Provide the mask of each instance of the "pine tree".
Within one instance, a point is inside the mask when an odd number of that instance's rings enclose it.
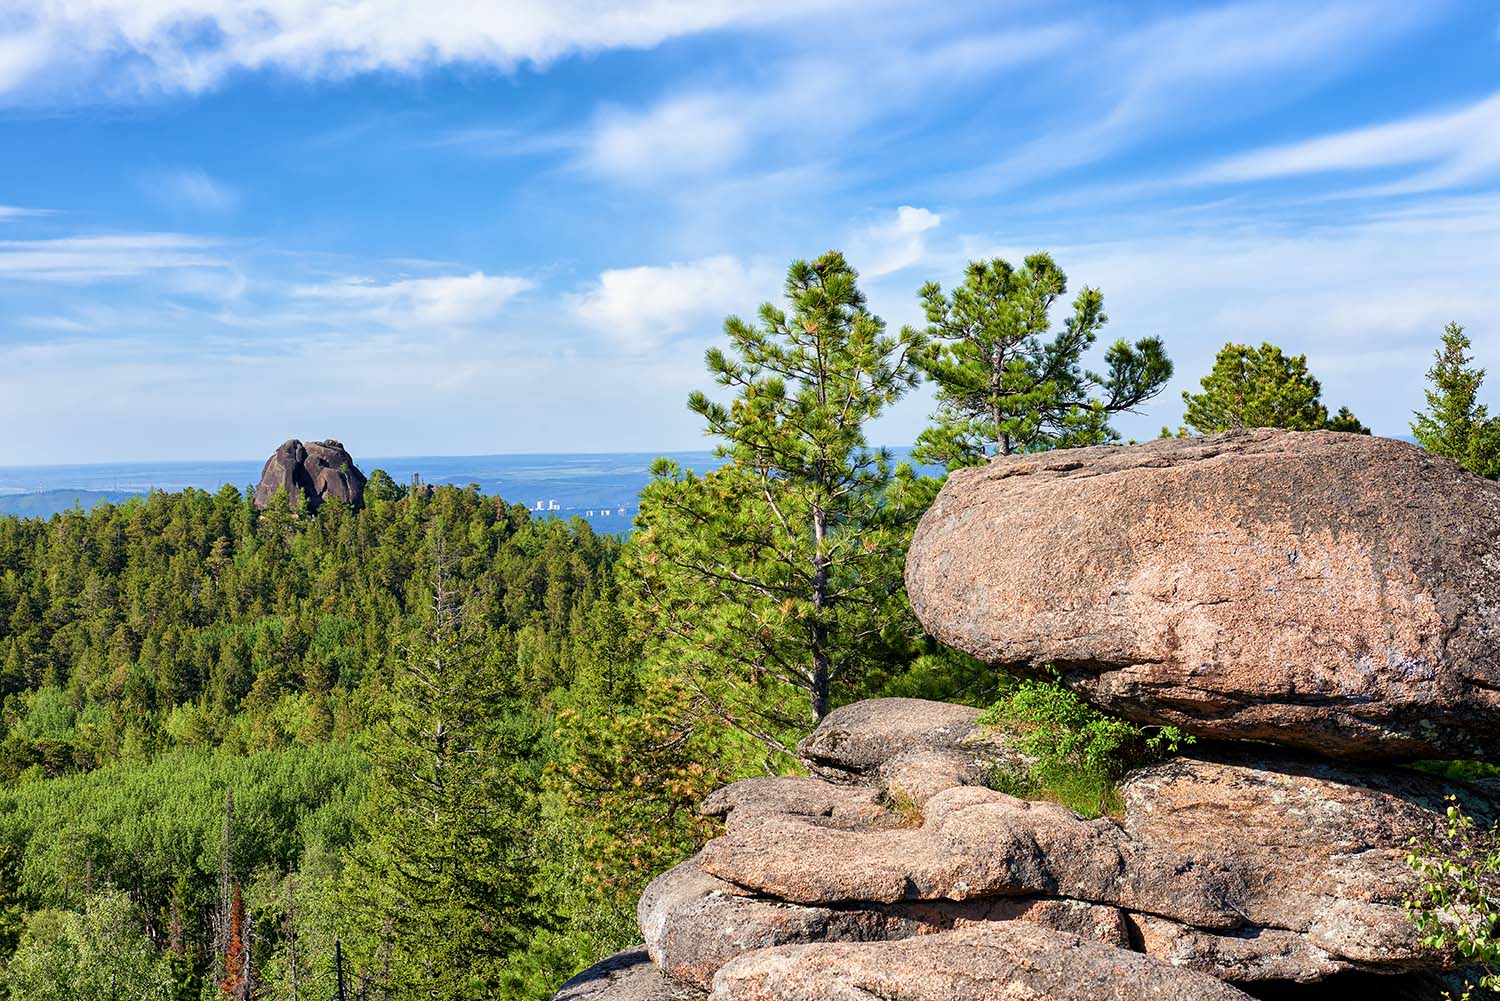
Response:
[[[798,261],[790,266],[785,287],[790,313],[767,302],[756,326],[732,316],[724,323],[730,351],[712,348],[705,359],[718,384],[736,394],[727,406],[697,391],[688,400],[728,462],[702,479],[662,459],[643,495],[632,561],[637,614],[657,641],[654,645],[723,717],[778,752],[789,750],[787,741],[831,710],[835,692],[889,652],[882,636],[911,628],[902,587],[903,556],[914,511],[902,502],[915,492],[910,475],[893,473],[888,453],[868,447],[866,426],[913,386],[917,376],[911,357],[921,346],[920,335],[908,330],[894,339],[868,310],[855,273],[840,253],[830,251],[812,262]]]
[[[1372,433],[1370,428],[1362,423],[1353,413],[1348,406],[1341,406],[1337,413],[1327,421],[1326,429],[1336,431],[1367,435]]]
[[[1469,352],[1472,344],[1460,324],[1451,321],[1444,329],[1441,347],[1436,351],[1434,365],[1426,374],[1431,386],[1426,392],[1427,411],[1415,413],[1410,427],[1417,442],[1428,450],[1456,461],[1470,471],[1489,478],[1500,476],[1500,418],[1490,417],[1486,406],[1477,399],[1485,374],[1484,369],[1474,367]]]
[[[1230,343],[1219,351],[1212,371],[1201,380],[1202,393],[1183,392],[1185,423],[1200,433],[1214,433],[1237,429],[1265,427],[1299,431],[1327,429],[1369,434],[1369,430],[1344,406],[1332,421],[1321,399],[1321,383],[1309,373],[1306,355],[1290,356],[1277,346],[1265,342],[1258,348]]]
[[[1049,340],[1051,307],[1066,293],[1067,277],[1047,253],[1028,256],[1019,270],[1002,260],[970,262],[964,281],[947,296],[937,283],[929,283],[920,290],[933,349],[920,356],[921,369],[936,384],[938,406],[932,426],[919,435],[914,457],[950,468],[979,464],[991,455],[1112,442],[1119,438],[1108,422],[1113,414],[1132,411],[1161,392],[1173,371],[1159,338],[1115,342],[1105,353],[1106,375],[1084,371],[1081,357],[1092,347],[1107,320],[1100,291],[1085,287],[1077,296],[1061,331]]]

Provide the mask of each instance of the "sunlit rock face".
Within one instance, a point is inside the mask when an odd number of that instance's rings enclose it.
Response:
[[[912,605],[926,628],[942,641],[1011,672],[1041,674],[1055,665],[1066,683],[1106,710],[1140,722],[1173,724],[1202,737],[1265,740],[1337,757],[1399,760],[1492,755],[1500,745],[1500,486],[1405,442],[1348,433],[1255,431],[998,458],[986,466],[955,471],[918,527],[906,567]]]

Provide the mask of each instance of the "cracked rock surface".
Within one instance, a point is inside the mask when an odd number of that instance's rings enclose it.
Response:
[[[1203,977],[1244,990],[1283,991],[1370,974],[1392,991],[1446,962],[1423,949],[1400,904],[1413,878],[1403,859],[1405,840],[1441,829],[1445,795],[1457,791],[1481,819],[1500,814],[1492,791],[1397,767],[1338,763],[1268,747],[1215,745],[1132,772],[1121,784],[1122,816],[1086,820],[1057,804],[1019,799],[979,784],[994,765],[1016,760],[1001,738],[978,727],[973,710],[909,700],[875,700],[833,712],[802,747],[823,777],[754,778],[722,788],[703,802],[703,812],[724,818],[726,831],[692,859],[656,879],[642,896],[638,915],[657,981],[700,997],[866,997],[824,983],[838,962],[859,960],[882,997],[947,998],[940,965],[961,954],[954,941],[995,959],[977,998],[1012,976],[1011,997],[1072,997],[1009,952],[1021,941],[1078,958],[1100,977],[1131,977],[1141,962],[1181,976],[1190,997]],[[952,766],[933,770],[917,816],[892,802],[893,764],[935,757]],[[906,984],[877,977],[880,964],[931,962],[938,973]],[[1098,997],[1175,997],[1176,981],[1165,973],[1118,988],[1159,992]]]
[[[1003,923],[892,942],[850,944],[824,943],[770,949],[747,954],[720,970],[714,981],[712,1001],[979,1001],[1249,1001],[1247,994],[1212,977],[1160,963],[1140,954],[1092,942],[1085,938],[1024,923]]]
[[[1481,820],[1500,815],[1494,790],[1399,767],[1340,763],[1268,747],[1210,745],[1131,773],[1121,784],[1122,816],[1085,820],[1059,804],[1022,800],[978,784],[996,762],[1014,761],[1000,736],[980,730],[970,709],[881,699],[836,711],[803,745],[825,777],[754,778],[719,789],[702,804],[704,813],[724,818],[726,831],[691,859],[653,881],[640,900],[639,919],[652,965],[628,989],[679,990],[684,998],[1061,998],[1284,997],[1366,976],[1392,997],[1415,996],[1449,961],[1423,949],[1400,904],[1413,878],[1403,859],[1406,840],[1441,829],[1445,795],[1458,793]],[[892,764],[935,756],[951,763],[921,796],[917,814],[892,802]],[[1072,970],[1086,990],[1118,993],[1067,994],[1058,970]],[[632,1001],[637,996],[596,977],[609,988],[597,1001]],[[921,722],[905,740],[894,729],[902,716]],[[854,981],[837,981],[840,966],[863,972]],[[961,965],[964,954],[984,959],[983,971]]]

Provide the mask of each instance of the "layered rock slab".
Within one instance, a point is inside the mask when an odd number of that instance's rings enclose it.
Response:
[[[1123,914],[1128,945],[1170,962],[1235,982],[1314,981],[1351,969],[1391,973],[1442,965],[1442,958],[1423,950],[1401,904],[1414,879],[1403,858],[1408,838],[1435,835],[1443,825],[1444,796],[1456,791],[1479,818],[1497,815],[1491,791],[1404,769],[1344,765],[1271,749],[1206,748],[1133,773],[1122,783],[1123,818],[1083,820],[1057,804],[1027,802],[980,786],[953,786],[928,798],[920,826],[900,825],[871,814],[870,789],[802,782],[795,800],[753,793],[754,783],[724,796],[743,805],[728,812],[727,835],[708,844],[692,864],[738,893],[813,909],[877,911],[885,916],[859,937],[893,938],[977,920],[1015,919],[990,905],[999,900],[1062,900],[1098,906],[1105,915]],[[892,746],[899,758],[913,749]]]
[[[1488,756],[1500,749],[1500,488],[1411,444],[1359,434],[1262,430],[998,458],[986,466],[954,471],[916,531],[905,570],[912,606],[928,631],[949,645],[1012,671],[1041,674],[1054,664],[1068,684],[1102,707],[1139,722],[1176,725],[1204,737],[1263,740],[1347,758],[1396,759]]]
[[[1137,953],[1092,942],[1084,938],[1023,923],[1001,923],[891,942],[852,944],[823,943],[770,949],[748,954],[723,967],[714,979],[712,1001],[963,1001],[1248,1001],[1249,995],[1210,976],[1169,966]]]
[[[798,747],[798,755],[813,775],[835,783],[860,783],[877,789],[889,800],[903,798],[919,808],[933,795],[956,785],[986,785],[998,767],[1010,771],[1023,770],[1031,761],[1006,743],[1005,737],[978,723],[979,710],[970,707],[910,698],[869,699],[833,710]]]

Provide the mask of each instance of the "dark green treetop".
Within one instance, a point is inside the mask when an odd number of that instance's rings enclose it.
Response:
[[[1106,374],[1095,374],[1082,368],[1082,355],[1092,347],[1107,319],[1100,290],[1085,287],[1078,293],[1060,331],[1049,340],[1051,307],[1066,293],[1067,277],[1047,253],[1028,256],[1019,270],[1004,260],[971,262],[963,282],[947,295],[937,283],[927,283],[920,292],[929,325],[925,332],[933,346],[918,359],[924,373],[936,384],[938,405],[933,425],[919,436],[914,457],[951,468],[982,463],[989,455],[1111,442],[1119,438],[1109,423],[1111,415],[1133,410],[1162,391],[1173,370],[1159,338],[1115,342],[1105,353]]]
[[[1477,396],[1485,375],[1485,369],[1473,367],[1469,351],[1471,344],[1461,325],[1451,321],[1444,329],[1441,347],[1436,351],[1434,365],[1426,374],[1431,386],[1426,392],[1427,409],[1414,414],[1411,429],[1418,443],[1428,450],[1455,460],[1471,471],[1491,479],[1500,474],[1500,419],[1489,415],[1486,405],[1478,403]]]
[[[1301,431],[1327,429],[1369,434],[1368,430],[1346,406],[1331,420],[1321,398],[1321,384],[1308,370],[1306,355],[1291,356],[1275,345],[1263,343],[1259,348],[1231,343],[1219,351],[1212,371],[1201,380],[1202,393],[1183,392],[1185,423],[1200,433],[1213,433],[1236,429],[1267,427]]]

